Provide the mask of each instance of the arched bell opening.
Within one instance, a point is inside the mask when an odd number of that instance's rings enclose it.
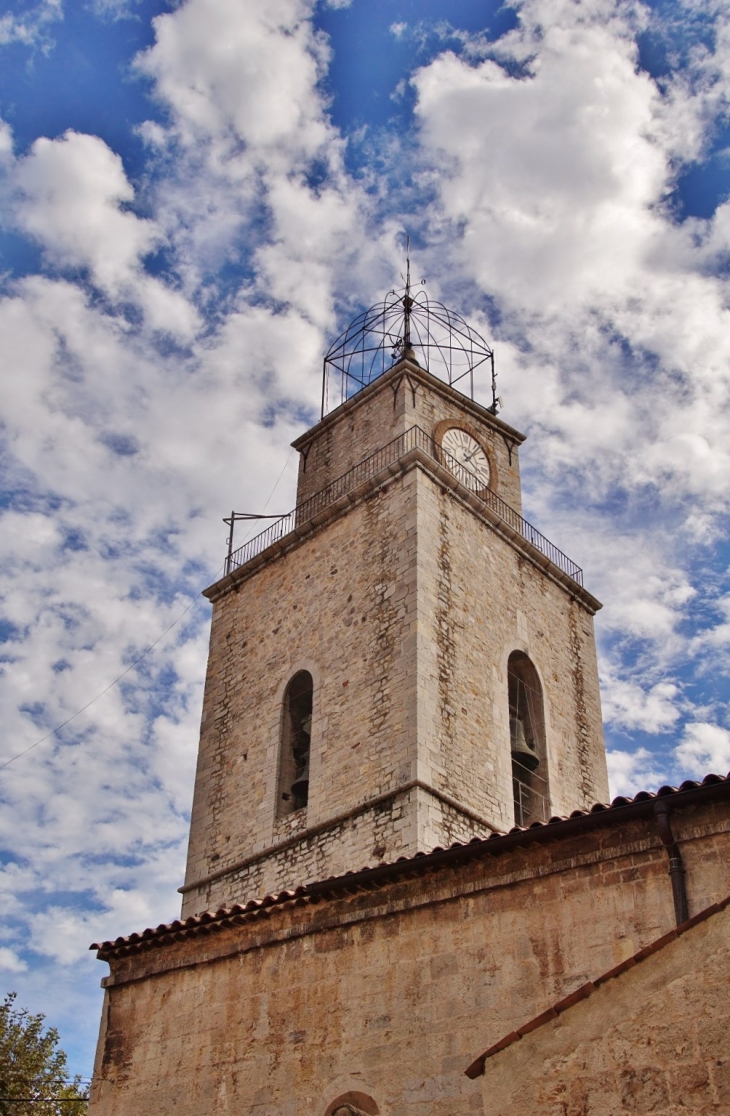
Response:
[[[341,1095],[328,1105],[325,1116],[378,1116],[380,1109],[371,1096],[358,1091],[352,1091]]]
[[[277,803],[277,817],[283,817],[307,807],[309,792],[309,770],[313,701],[313,680],[309,671],[300,671],[291,678],[284,693],[283,704]]]
[[[517,825],[526,826],[535,821],[547,821],[549,817],[549,793],[545,735],[544,704],[541,684],[534,665],[526,654],[516,650],[509,657],[508,666],[509,725],[515,819]]]

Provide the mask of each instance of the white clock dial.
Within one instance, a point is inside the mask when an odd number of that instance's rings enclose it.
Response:
[[[441,440],[442,447],[448,456],[445,460],[446,464],[462,483],[476,491],[488,486],[490,477],[489,460],[483,448],[472,436],[462,429],[454,427],[447,430]]]

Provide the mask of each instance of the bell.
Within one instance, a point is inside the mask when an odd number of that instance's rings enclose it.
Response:
[[[539,758],[534,749],[528,742],[526,738],[522,718],[516,717],[510,717],[510,730],[511,752],[513,760],[531,771],[535,770],[539,765]]]
[[[295,799],[307,801],[308,796],[309,774],[309,757],[307,756],[305,764],[301,774],[297,776],[291,786],[291,794]]]

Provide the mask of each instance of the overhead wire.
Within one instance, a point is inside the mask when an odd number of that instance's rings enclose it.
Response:
[[[197,602],[197,597],[192,599],[186,608],[161,634],[155,641],[151,644],[111,682],[93,698],[36,742],[0,764],[0,771],[16,760],[27,754],[53,736],[91,706],[122,680],[181,620]]]

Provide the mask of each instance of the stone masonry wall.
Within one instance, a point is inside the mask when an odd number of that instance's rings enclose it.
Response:
[[[592,618],[586,607],[522,556],[484,520],[420,466],[415,466],[228,591],[215,605],[186,881],[203,885],[185,893],[184,914],[349,869],[513,826],[506,659],[516,648],[530,655],[543,683],[550,792],[548,815],[594,804],[608,796]],[[315,683],[309,804],[305,811],[277,819],[277,768],[280,748],[282,696],[288,680],[300,669],[310,669]],[[340,823],[330,836],[309,830],[417,779],[465,808],[462,816],[427,794],[410,800],[411,808],[388,828],[381,809],[377,820]],[[245,864],[224,878],[223,871],[285,841],[267,863]]]
[[[260,571],[215,603],[201,731],[186,880],[193,882],[361,803],[411,781],[415,765],[416,500],[413,492],[417,474],[410,472]],[[314,689],[309,803],[307,809],[277,820],[277,780],[283,692],[289,679],[301,668],[312,672]],[[372,860],[375,837],[354,826],[339,852],[339,862],[360,867]],[[402,818],[384,841],[383,855],[414,847],[415,833],[404,840]],[[297,868],[296,882],[300,882],[306,865]],[[231,895],[221,884],[220,899]]]
[[[543,686],[551,814],[564,814],[608,798],[608,788],[592,615],[581,603],[524,558],[467,507],[425,473],[418,472],[418,701],[419,779],[458,799],[502,831],[513,825],[507,662],[511,651],[521,650],[533,660]],[[443,834],[426,829],[418,834],[426,846],[445,843]]]
[[[413,854],[417,818],[433,849],[440,839],[442,845],[450,845],[456,842],[467,843],[473,836],[487,836],[488,830],[419,786],[398,791],[392,798],[317,831],[303,830],[297,840],[271,849],[239,868],[190,891],[185,897],[183,914],[217,909],[251,897],[261,897],[309,882],[383,863],[387,852],[388,860]]]
[[[484,1116],[655,1116],[707,1116],[730,1112],[730,995],[730,908],[725,908],[606,984],[553,1020],[487,1060],[483,1080]]]
[[[253,889],[275,890],[324,875],[513,825],[506,668],[510,651],[522,650],[532,658],[544,686],[551,812],[564,813],[606,797],[607,786],[591,611],[520,554],[469,507],[419,465],[363,498],[300,543],[239,579],[215,601],[187,869],[183,913],[251,896]],[[299,484],[317,489],[393,435],[416,423],[438,438],[451,423],[469,428],[487,448],[492,465],[492,485],[519,508],[518,434],[486,411],[421,370],[403,366],[390,372],[297,443],[309,450]],[[308,808],[281,818],[277,806],[283,694],[288,681],[299,670],[309,670],[315,680]],[[328,836],[321,825],[414,781],[423,785],[397,819],[385,824],[382,813],[342,820]],[[428,786],[440,791],[452,805],[428,793]],[[269,864],[255,856],[272,848]]]
[[[314,495],[355,465],[404,432],[403,409],[384,377],[376,386],[367,390],[356,400],[337,414],[331,415],[293,444],[301,447],[297,496],[298,504]]]
[[[550,841],[388,883],[372,891],[269,910],[267,917],[213,934],[206,934],[113,961],[89,1112],[93,1116],[322,1116],[336,1096],[355,1089],[373,1098],[381,1116],[477,1116],[482,1113],[481,1081],[467,1078],[464,1071],[481,1052],[538,1013],[672,929],[674,916],[666,853],[660,843],[652,817]],[[730,893],[730,807],[726,802],[674,812],[671,820],[685,860],[691,915]],[[676,1052],[677,1070],[692,1070],[697,1029],[665,1043],[664,1010],[673,1023],[680,1005],[679,986],[669,985],[654,1018],[657,1051]],[[708,1033],[728,979],[708,967],[704,990]],[[564,1108],[521,1108],[538,1116],[563,1116]],[[618,1116],[596,1102],[589,1116]]]
[[[314,880],[379,863],[387,850],[388,858],[411,854],[412,848],[412,796],[416,790],[407,790],[375,808],[368,809],[318,832],[304,832],[296,842],[273,850],[221,878],[213,880],[186,894],[183,913],[211,910],[238,902],[243,898],[261,897]]]

